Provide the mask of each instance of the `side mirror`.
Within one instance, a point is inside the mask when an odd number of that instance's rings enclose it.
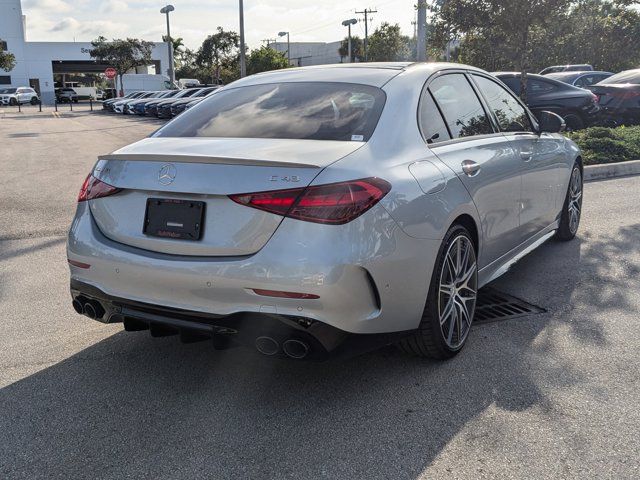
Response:
[[[543,111],[538,114],[539,126],[539,133],[559,133],[565,131],[566,125],[564,119],[559,115],[549,111]]]

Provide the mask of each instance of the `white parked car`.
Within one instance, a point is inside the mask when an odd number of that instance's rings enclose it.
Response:
[[[29,103],[33,105],[38,105],[39,99],[37,92],[33,89],[29,87],[12,87],[0,90],[0,104],[5,105],[16,105]]]

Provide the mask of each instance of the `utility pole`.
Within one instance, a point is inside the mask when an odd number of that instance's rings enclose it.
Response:
[[[417,40],[416,44],[417,50],[416,61],[421,62],[427,61],[426,60],[426,6],[427,8],[426,0],[418,0],[417,11]]]
[[[277,39],[272,38],[269,38],[261,40],[261,42],[266,43],[267,48],[270,48],[271,43],[276,43],[277,41]]]
[[[244,15],[243,0],[239,0],[239,10],[240,32],[240,77],[242,78],[246,76],[246,57],[245,46],[244,23]]]
[[[368,61],[368,15],[373,13],[377,13],[377,10],[373,10],[369,8],[366,8],[362,11],[357,11],[354,13],[359,14],[364,14],[365,30],[364,49],[364,53],[365,61]]]

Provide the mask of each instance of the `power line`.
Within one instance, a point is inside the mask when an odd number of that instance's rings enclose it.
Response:
[[[362,11],[357,11],[354,13],[359,14],[364,14],[365,30],[364,49],[364,53],[365,61],[369,60],[368,59],[368,15],[373,13],[377,13],[377,10],[373,10],[369,8],[366,8]]]

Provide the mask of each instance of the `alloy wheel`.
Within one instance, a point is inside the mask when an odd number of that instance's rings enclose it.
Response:
[[[449,245],[440,277],[438,301],[438,311],[441,331],[446,345],[453,350],[459,349],[463,344],[469,332],[473,319],[477,295],[477,265],[474,247],[469,238],[464,235],[459,235]]]
[[[581,215],[582,197],[582,178],[580,169],[576,167],[573,171],[570,182],[569,191],[568,213],[569,219],[569,228],[572,234],[576,233],[578,229]]]

